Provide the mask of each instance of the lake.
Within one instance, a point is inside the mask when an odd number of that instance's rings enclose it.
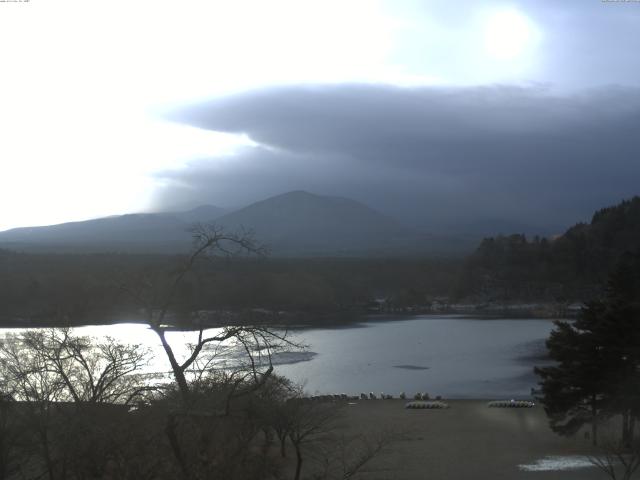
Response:
[[[539,357],[544,351],[544,342],[553,327],[551,320],[535,319],[479,319],[466,316],[444,315],[430,316],[379,316],[367,318],[364,322],[339,328],[318,328],[298,330],[293,333],[294,339],[308,345],[308,351],[283,354],[276,359],[276,372],[298,382],[304,382],[306,391],[310,394],[335,393],[385,392],[396,396],[403,391],[412,394],[419,391],[450,398],[527,398],[537,381],[532,371],[533,366],[546,363]],[[168,371],[169,367],[156,335],[142,324],[119,324],[108,326],[87,326],[76,329],[79,334],[97,336],[108,335],[124,342],[141,343],[149,347],[156,357],[148,371]],[[186,354],[187,343],[196,339],[193,333],[170,332],[168,336],[170,343],[182,346],[176,349],[177,353]],[[5,328],[4,332],[18,331]]]

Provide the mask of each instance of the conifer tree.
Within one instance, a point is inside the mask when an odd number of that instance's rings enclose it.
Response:
[[[610,275],[607,288],[603,297],[588,303],[575,322],[558,321],[547,343],[551,358],[556,361],[556,365],[535,369],[541,379],[542,394],[541,401],[549,417],[551,428],[560,435],[572,435],[586,424],[591,424],[593,441],[597,443],[597,424],[603,420],[618,414],[622,417],[622,442],[629,445],[634,437],[635,424],[640,415],[640,254],[625,254],[616,270]]]

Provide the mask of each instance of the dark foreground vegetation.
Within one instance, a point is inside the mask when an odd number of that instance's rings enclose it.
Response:
[[[640,254],[625,254],[615,271],[610,275],[606,291],[603,295],[589,302],[574,322],[558,322],[547,343],[551,358],[556,361],[555,365],[536,369],[537,374],[541,377],[542,395],[541,399],[549,418],[551,428],[560,435],[573,436],[586,425],[590,425],[593,444],[602,446],[605,454],[596,459],[596,464],[614,478],[618,464],[625,466],[622,478],[629,478],[640,466],[640,441],[637,430],[637,424],[640,417]],[[600,426],[608,423],[615,418],[619,420],[619,433],[615,435],[608,434],[599,440]]]
[[[303,401],[300,388],[273,374],[272,354],[295,346],[285,334],[246,319],[206,334],[204,321],[197,325],[197,339],[181,357],[166,336],[169,314],[179,317],[184,314],[179,298],[185,281],[200,262],[219,254],[234,254],[241,250],[258,255],[262,252],[247,236],[228,235],[220,230],[200,228],[194,231],[194,250],[158,283],[148,276],[130,277],[117,288],[136,306],[141,318],[160,339],[170,371],[149,373],[144,370],[150,355],[139,345],[122,345],[109,338],[95,339],[75,336],[70,329],[24,330],[22,334],[5,336],[0,345],[0,479],[186,479],[250,479],[304,478],[323,479],[346,479],[354,477],[389,442],[390,435],[338,436],[335,425],[344,400],[323,403]],[[243,353],[233,365],[217,362],[225,352]],[[70,315],[74,310],[53,310],[50,315]],[[89,305],[94,297],[85,300]]]
[[[109,339],[94,339],[74,336],[69,330],[52,329],[29,332],[5,339],[0,349],[0,479],[200,479],[266,479],[287,478],[350,479],[389,443],[393,437],[385,433],[343,436],[338,429],[341,409],[347,404],[342,400],[319,403],[302,400],[300,389],[283,378],[273,375],[269,364],[261,368],[246,366],[224,371],[211,368],[211,358],[203,354],[185,374],[186,382],[175,374],[165,378],[144,374],[142,369],[149,354],[136,345],[120,345]],[[246,341],[239,330],[234,330],[237,340]]]

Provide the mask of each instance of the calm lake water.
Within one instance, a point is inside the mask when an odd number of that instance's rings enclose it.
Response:
[[[297,334],[310,345],[310,350],[317,353],[311,361],[279,366],[278,372],[297,381],[305,381],[308,392],[347,393],[369,392],[398,394],[402,391],[412,394],[419,391],[451,398],[499,398],[527,397],[537,381],[532,371],[533,366],[546,363],[538,358],[544,351],[544,342],[553,327],[552,321],[539,319],[515,320],[503,319],[491,320],[454,316],[422,316],[402,319],[381,319],[361,324],[360,328],[322,329],[307,330]]]
[[[412,394],[419,391],[450,398],[510,398],[527,397],[537,381],[532,371],[533,366],[546,363],[538,358],[544,350],[544,342],[553,326],[551,321],[538,319],[505,319],[491,320],[449,315],[445,316],[379,317],[349,327],[298,330],[293,334],[295,339],[308,345],[308,351],[283,354],[276,359],[276,372],[299,382],[304,382],[309,393],[341,393],[356,394],[360,392],[390,393],[396,396],[402,391]],[[143,325],[120,324],[109,326],[90,326],[78,328],[76,333],[95,336],[108,335],[124,342],[141,343],[149,347],[156,356],[148,371],[169,371],[168,365],[156,335]],[[186,344],[195,340],[194,333],[170,332],[167,337],[173,345],[182,345],[178,353],[186,354]],[[17,331],[6,328],[4,332]]]

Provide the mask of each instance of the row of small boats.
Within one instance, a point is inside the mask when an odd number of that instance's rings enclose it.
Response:
[[[486,405],[490,408],[532,408],[536,405],[534,402],[525,400],[515,400],[503,400],[491,401]],[[450,408],[448,404],[441,401],[412,401],[405,404],[405,408],[410,409],[445,409]]]
[[[363,393],[355,396],[351,396],[344,393],[340,394],[320,395],[291,399],[292,401],[303,402],[327,402],[346,401],[369,400],[376,400],[380,399],[385,400],[394,399],[393,395],[383,393],[377,394],[370,392],[369,394]],[[420,392],[414,395],[413,400],[406,403],[404,408],[411,409],[445,409],[450,407],[446,404],[439,395],[432,400],[427,392]],[[496,400],[488,402],[487,406],[490,408],[533,408],[535,405],[534,401],[510,399],[512,400]],[[404,400],[408,399],[404,391],[397,398]]]

